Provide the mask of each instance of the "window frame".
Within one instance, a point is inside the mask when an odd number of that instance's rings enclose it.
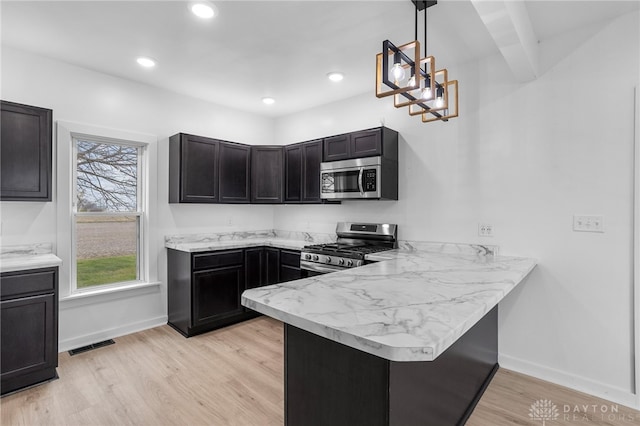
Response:
[[[70,208],[72,221],[71,228],[71,294],[93,292],[101,289],[128,286],[147,282],[146,249],[145,241],[147,234],[147,213],[144,207],[147,205],[146,198],[148,196],[146,175],[147,151],[148,144],[136,141],[117,139],[101,136],[71,133],[72,147],[72,181],[71,204]],[[77,278],[77,217],[90,217],[91,216],[138,216],[137,236],[136,280],[99,284],[78,289]],[[78,141],[112,145],[117,145],[136,148],[137,154],[136,210],[123,212],[116,211],[102,212],[77,212],[77,165]]]
[[[132,297],[145,294],[161,284],[158,278],[157,240],[151,235],[153,229],[157,229],[157,193],[158,189],[157,176],[157,151],[158,139],[155,135],[76,122],[56,120],[56,160],[54,164],[55,187],[54,200],[56,204],[57,219],[56,240],[56,254],[63,260],[59,270],[59,286],[61,306],[76,307],[89,304],[102,303],[122,297]],[[145,280],[125,282],[115,285],[101,285],[91,286],[89,290],[75,291],[75,280],[72,284],[72,268],[75,254],[72,250],[74,217],[72,213],[72,202],[75,193],[73,173],[74,173],[73,138],[111,143],[120,141],[143,146],[145,158],[140,171],[145,183],[138,201],[143,203],[144,215],[142,216],[144,233],[139,238],[144,254],[140,259],[144,274],[140,276]]]

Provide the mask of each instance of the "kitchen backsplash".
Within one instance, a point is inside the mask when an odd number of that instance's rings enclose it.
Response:
[[[12,258],[14,257],[35,255],[48,254],[52,253],[53,249],[52,243],[32,243],[34,244],[14,245],[4,246],[0,246],[0,259]]]
[[[399,248],[405,250],[411,251],[415,250],[424,251],[445,253],[493,256],[498,255],[499,247],[495,245],[481,245],[473,244],[451,243],[433,242],[411,241],[399,240]]]
[[[333,242],[337,239],[335,235],[316,233],[292,231],[277,230],[269,229],[271,230],[241,231],[204,234],[183,234],[179,235],[165,236],[165,243],[175,244],[192,243],[202,243],[240,240],[258,238],[278,238],[292,240],[303,241],[314,244]]]

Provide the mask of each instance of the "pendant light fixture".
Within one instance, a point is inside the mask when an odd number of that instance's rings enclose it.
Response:
[[[380,98],[390,96],[394,96],[394,105],[398,108],[407,107],[410,115],[420,115],[423,122],[445,121],[458,116],[458,80],[448,80],[448,71],[444,69],[436,70],[435,57],[427,55],[427,8],[437,4],[437,0],[422,1],[412,0],[415,7],[415,40],[409,43],[397,47],[388,40],[383,41],[382,52],[376,55],[376,96]],[[418,38],[418,15],[420,11],[424,11],[424,56],[420,58],[420,50],[421,44]]]

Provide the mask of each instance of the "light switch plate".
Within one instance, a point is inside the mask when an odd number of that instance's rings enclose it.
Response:
[[[599,215],[573,215],[573,230],[579,232],[594,232],[603,233],[604,229],[603,216]]]

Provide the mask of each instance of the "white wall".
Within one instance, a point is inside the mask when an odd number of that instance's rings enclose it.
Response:
[[[348,220],[398,223],[401,239],[499,244],[502,254],[530,256],[540,260],[529,279],[504,301],[500,310],[500,364],[633,406],[632,266],[633,92],[640,75],[639,15],[636,11],[607,25],[584,29],[541,44],[544,75],[526,84],[517,84],[500,56],[449,68],[449,75],[460,80],[461,116],[446,123],[425,124],[392,106],[392,99],[378,99],[371,93],[280,119],[276,121],[276,140],[285,144],[379,125],[381,121],[401,133],[399,202],[346,202],[339,206],[277,206],[275,212],[275,228],[332,232],[337,220]],[[602,234],[572,232],[573,214],[603,214],[606,232]],[[495,238],[478,238],[478,222],[494,224]]]
[[[1,99],[53,109],[53,120],[79,122],[98,126],[156,135],[158,142],[158,175],[157,208],[151,212],[153,225],[152,234],[156,249],[151,255],[157,259],[159,286],[122,297],[112,296],[87,305],[85,301],[62,302],[60,316],[60,349],[64,350],[166,322],[166,258],[163,237],[168,234],[237,229],[270,229],[273,224],[273,208],[269,206],[245,206],[173,205],[168,204],[168,138],[175,133],[184,132],[251,144],[273,144],[273,120],[233,110],[141,84],[85,69],[8,47],[2,46]],[[53,242],[57,247],[56,224],[56,171],[54,162],[53,203],[0,202],[2,229],[1,244],[8,245],[41,242]]]

